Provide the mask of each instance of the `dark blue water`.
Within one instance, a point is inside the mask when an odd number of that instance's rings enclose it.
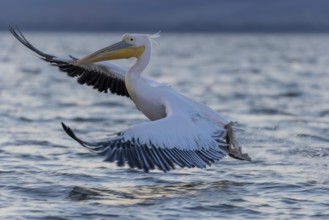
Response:
[[[287,35],[165,34],[158,40],[150,65],[145,74],[157,80],[170,84],[183,93],[207,104],[219,112],[239,122],[244,131],[239,132],[240,141],[245,144],[245,149],[254,160],[250,163],[227,158],[207,169],[179,169],[165,174],[161,172],[145,173],[127,168],[118,168],[114,165],[102,162],[103,158],[94,155],[82,148],[62,131],[60,122],[64,122],[86,138],[100,138],[146,120],[144,116],[136,110],[129,99],[107,94],[101,94],[88,87],[82,86],[37,58],[7,33],[0,33],[0,219],[181,219],[329,219],[329,35]],[[43,50],[62,56],[69,54],[80,57],[115,42],[119,39],[119,34],[26,33],[30,41]],[[130,66],[131,61],[119,63]]]

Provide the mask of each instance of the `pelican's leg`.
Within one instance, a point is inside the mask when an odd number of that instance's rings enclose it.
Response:
[[[232,127],[232,123],[226,124],[224,128],[227,130],[227,134],[226,138],[227,142],[229,145],[228,150],[229,156],[230,156],[236,159],[243,160],[251,161],[251,159],[247,153],[242,153],[242,148],[239,143],[235,140],[234,135],[233,129]]]

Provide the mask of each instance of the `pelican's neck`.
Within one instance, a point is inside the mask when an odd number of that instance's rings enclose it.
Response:
[[[127,76],[135,75],[139,75],[139,77],[146,68],[149,63],[151,56],[151,44],[145,46],[145,49],[143,53],[140,57],[138,57],[135,63],[129,70]]]
[[[141,75],[142,73],[146,68],[149,63],[151,56],[151,44],[145,46],[145,50],[141,56],[137,58],[137,60],[133,66],[129,69],[125,77],[125,81],[126,87],[133,101],[136,103],[138,98],[137,98],[140,94],[140,93],[137,88],[143,87],[139,85],[142,81]]]

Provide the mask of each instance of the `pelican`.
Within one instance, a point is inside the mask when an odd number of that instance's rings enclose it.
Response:
[[[235,159],[251,161],[248,154],[242,152],[242,148],[235,137],[234,123],[210,108],[181,94],[170,86],[155,81],[142,75],[151,58],[152,46],[152,41],[160,36],[159,33],[153,35],[143,34],[124,34],[119,42],[90,54],[80,59],[70,56],[65,59],[42,52],[35,47],[29,42],[18,28],[8,28],[15,38],[45,61],[59,68],[61,72],[66,72],[68,76],[77,78],[78,83],[88,85],[101,92],[110,92],[114,94],[130,98],[138,110],[142,112],[150,121],[130,127],[105,140],[93,142],[82,140],[67,126],[62,122],[63,130],[72,138],[84,147],[97,154],[105,156],[105,161],[115,163],[121,167],[127,164],[131,168],[136,168],[148,172],[155,169],[165,172],[175,169],[175,165],[184,168],[205,168],[228,155]],[[136,58],[136,62],[127,70],[112,63],[108,60],[124,59]]]

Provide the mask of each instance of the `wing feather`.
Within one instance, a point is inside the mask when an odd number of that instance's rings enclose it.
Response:
[[[116,162],[118,166],[124,166],[125,162],[132,168],[137,168],[148,172],[156,167],[165,172],[175,169],[175,165],[191,168],[196,167],[201,168],[205,168],[218,160],[222,159],[227,153],[227,145],[225,141],[225,137],[223,132],[216,132],[218,128],[214,128],[211,124],[208,128],[204,126],[198,129],[197,125],[194,127],[183,119],[170,116],[165,118],[132,127],[120,133],[116,136],[105,141],[99,142],[86,142],[77,137],[69,127],[63,124],[62,125],[67,134],[89,150],[102,155],[106,152],[105,161],[112,162]],[[184,132],[178,124],[183,124],[187,132]],[[145,135],[141,135],[140,131],[143,131]],[[179,136],[171,134],[177,134],[179,132]],[[206,136],[202,138],[199,136]]]
[[[43,52],[36,48],[29,42],[18,28],[9,27],[10,32],[12,33],[14,37],[18,40],[25,46],[40,56],[41,59],[49,63],[54,66],[58,67],[61,72],[66,72],[68,76],[73,77],[78,77],[77,82],[80,84],[85,84],[94,88],[101,92],[107,93],[109,91],[114,94],[130,97],[128,92],[124,81],[126,70],[123,69],[107,61],[96,63],[98,64],[82,65],[77,65],[73,63],[78,59],[71,56],[67,59],[60,58]]]

